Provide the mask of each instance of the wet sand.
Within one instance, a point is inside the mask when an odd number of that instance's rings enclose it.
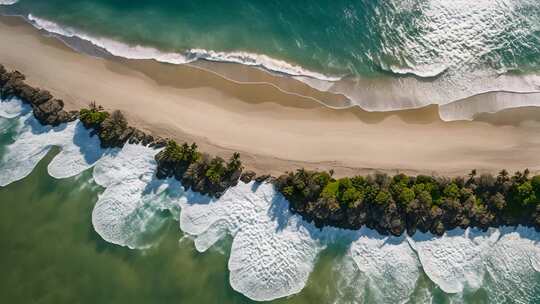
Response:
[[[12,17],[0,17],[0,62],[10,69],[16,69],[27,75],[29,84],[50,90],[56,96],[64,100],[68,109],[77,109],[94,100],[108,109],[119,109],[125,112],[131,123],[154,134],[174,138],[180,141],[196,141],[203,151],[227,157],[234,151],[240,151],[246,167],[261,173],[278,174],[301,167],[312,169],[334,169],[339,176],[375,171],[454,175],[467,173],[474,168],[484,171],[496,172],[503,168],[514,170],[529,168],[536,172],[540,167],[540,124],[528,108],[512,110],[513,123],[500,123],[508,120],[508,113],[502,113],[504,119],[497,119],[497,114],[484,115],[480,120],[469,122],[444,122],[439,119],[437,107],[432,106],[417,110],[379,113],[371,113],[355,108],[337,110],[322,105],[316,101],[322,98],[340,106],[344,100],[338,95],[318,91],[300,82],[269,74],[258,69],[229,64],[230,72],[241,74],[234,78],[254,82],[249,84],[234,82],[218,75],[192,66],[164,64],[149,60],[131,60],[116,58],[98,58],[76,52],[55,38],[47,37],[20,19]],[[227,69],[227,64],[220,64],[219,69]],[[515,115],[516,111],[527,115]]]

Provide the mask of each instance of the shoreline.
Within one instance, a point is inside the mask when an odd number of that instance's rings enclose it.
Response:
[[[396,112],[372,113],[356,108],[336,110],[325,107],[308,98],[285,93],[270,85],[234,83],[213,73],[192,67],[158,63],[152,60],[100,59],[77,53],[54,38],[44,37],[30,25],[14,17],[0,17],[0,35],[6,42],[6,47],[0,50],[0,59],[8,69],[16,69],[27,75],[29,84],[49,89],[57,97],[63,99],[68,110],[81,108],[93,100],[109,109],[119,109],[125,113],[131,124],[154,135],[173,138],[178,141],[198,142],[202,150],[226,158],[235,150],[241,153],[246,167],[257,172],[276,175],[302,167],[313,170],[335,170],[337,176],[348,176],[376,172],[419,174],[463,175],[475,167],[481,172],[494,173],[501,168],[520,170],[527,167],[536,173],[540,168],[540,146],[535,139],[536,126],[532,123],[498,126],[483,122],[442,122],[438,116],[436,106]],[[255,68],[241,67],[252,72]],[[491,117],[498,114],[485,114]]]
[[[479,175],[474,168],[467,177],[439,177],[423,175],[409,176],[402,174],[390,175],[378,173],[373,175],[333,178],[334,171],[310,171],[300,167],[294,172],[286,172],[278,177],[257,174],[244,168],[239,153],[235,152],[228,160],[199,151],[197,144],[178,144],[174,140],[153,136],[130,125],[120,110],[109,112],[94,102],[78,111],[65,111],[63,100],[55,99],[49,91],[33,87],[25,82],[25,75],[17,71],[8,71],[0,63],[0,99],[8,101],[16,97],[20,102],[29,104],[38,125],[58,127],[78,120],[90,136],[95,135],[96,142],[102,149],[115,148],[123,149],[127,143],[151,149],[159,149],[153,158],[156,165],[155,177],[161,180],[176,179],[184,188],[212,199],[218,199],[241,181],[246,185],[254,180],[258,186],[269,182],[287,201],[289,210],[320,229],[330,227],[352,230],[361,230],[364,226],[383,235],[402,236],[405,232],[412,236],[418,231],[443,236],[445,232],[457,228],[478,228],[484,231],[491,227],[512,226],[522,226],[540,229],[540,175],[530,177],[530,170],[518,171],[512,175],[503,168],[496,177],[490,174]]]
[[[491,71],[462,71],[460,77],[446,75],[447,71],[435,77],[425,77],[414,74],[387,71],[377,76],[373,75],[365,77],[343,74],[339,76],[326,76],[310,70],[306,70],[295,64],[258,54],[239,52],[223,53],[210,50],[193,49],[178,53],[146,46],[134,46],[112,39],[98,37],[67,27],[63,27],[51,21],[30,15],[20,17],[37,29],[54,36],[78,52],[111,59],[148,59],[178,65],[183,64],[201,69],[240,84],[271,84],[284,93],[309,97],[322,105],[335,109],[344,109],[357,106],[368,112],[387,112],[418,109],[432,105],[439,105],[439,117],[445,121],[473,120],[477,114],[492,113],[505,109],[540,106],[540,102],[526,95],[534,93],[539,95],[537,74],[518,75],[511,73],[500,75]],[[448,82],[452,83],[458,81],[448,87]]]

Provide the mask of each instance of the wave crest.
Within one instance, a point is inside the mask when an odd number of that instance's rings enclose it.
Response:
[[[18,2],[18,0],[0,0],[0,5],[12,5]]]
[[[27,18],[36,28],[44,30],[48,32],[67,37],[76,37],[85,40],[115,56],[133,59],[151,59],[161,62],[175,64],[183,64],[193,62],[200,59],[211,61],[228,62],[261,67],[269,71],[280,73],[292,76],[303,76],[328,81],[337,81],[342,77],[325,75],[316,72],[307,70],[299,66],[261,54],[257,54],[245,52],[223,52],[201,49],[190,49],[180,53],[168,52],[164,52],[152,47],[143,46],[139,45],[133,46],[114,40],[101,37],[97,37],[74,29],[69,27],[64,27],[54,22],[37,17],[29,14]]]

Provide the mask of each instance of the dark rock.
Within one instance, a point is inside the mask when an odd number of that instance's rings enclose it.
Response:
[[[262,183],[267,181],[272,178],[271,177],[270,175],[261,175],[257,177],[256,176],[255,181],[258,183]]]
[[[445,231],[443,223],[440,221],[438,221],[434,223],[430,232],[438,236],[442,236],[443,235]]]
[[[396,236],[400,236],[405,230],[405,223],[398,217],[394,218],[393,218],[390,224],[390,231],[392,235]]]
[[[243,173],[240,178],[241,181],[247,184],[248,183],[252,181],[256,176],[256,173],[252,171],[247,171]]]
[[[150,135],[146,134],[145,134],[142,139],[141,142],[142,145],[147,146],[154,141],[154,137]]]
[[[43,90],[37,90],[32,97],[31,103],[34,105],[39,105],[44,103],[49,100],[53,99],[53,97],[49,91]],[[76,112],[77,112],[77,116],[78,115],[78,111],[73,111]]]
[[[64,105],[62,100],[53,99],[55,100],[50,100],[40,105],[33,108],[34,115],[39,122],[44,125],[49,125],[56,126],[62,123],[69,122],[71,115],[62,109]]]
[[[68,117],[69,121],[69,122],[77,120],[79,117],[79,111],[70,111],[68,112],[69,118]]]
[[[141,131],[137,129],[135,129],[130,139],[129,138],[129,143],[133,144],[137,144],[141,143],[145,136],[144,132]]]
[[[120,148],[124,146],[124,145],[132,135],[134,131],[133,127],[129,127],[127,121],[123,115],[120,111],[115,111],[102,122],[98,129],[98,135],[101,141],[101,145],[103,148],[116,147]]]
[[[2,98],[6,98],[10,97],[19,96],[18,94],[23,86],[25,86],[24,79],[25,81],[25,76],[16,70],[15,72],[3,74],[0,78],[0,87],[2,87],[1,96]]]
[[[156,137],[152,143],[151,142],[150,147],[158,149],[161,148],[165,147],[167,144],[168,140],[160,137]]]

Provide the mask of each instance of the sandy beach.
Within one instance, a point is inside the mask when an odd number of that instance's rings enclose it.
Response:
[[[78,53],[55,38],[47,37],[18,17],[0,17],[0,62],[10,69],[16,69],[27,75],[29,84],[50,90],[57,97],[63,99],[68,109],[79,109],[94,100],[108,109],[121,109],[133,124],[156,135],[171,137],[180,141],[196,141],[203,151],[227,157],[234,151],[240,151],[246,167],[260,173],[278,174],[301,167],[312,169],[334,169],[339,176],[376,171],[454,175],[465,174],[475,168],[481,171],[497,172],[501,169],[518,170],[529,168],[533,171],[540,169],[540,126],[530,108],[483,115],[480,120],[469,122],[442,122],[435,106],[414,110],[380,113],[369,113],[357,108],[338,110],[326,107],[315,100],[323,98],[338,105],[344,101],[340,96],[318,91],[300,82],[270,75],[257,69],[230,65],[241,78],[255,83],[237,83],[213,73],[195,67],[166,64],[148,60],[104,59]]]

